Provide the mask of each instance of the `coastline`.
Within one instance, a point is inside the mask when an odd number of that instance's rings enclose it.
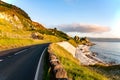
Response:
[[[100,52],[99,54],[99,51],[96,50],[96,51],[91,50],[92,47],[97,45],[98,44],[95,45],[95,44],[91,46],[92,45],[80,45],[77,47],[75,47],[68,42],[64,41],[62,42],[58,42],[57,44],[64,48],[66,50],[73,55],[73,57],[79,60],[80,64],[85,65],[94,65],[98,64],[106,66],[116,65],[118,64],[114,63],[114,60],[112,61],[107,62],[106,60],[108,60],[103,54],[102,56]],[[111,60],[110,58],[109,60]]]
[[[97,54],[96,57],[100,58],[102,60],[107,64],[111,66],[112,65],[120,65],[120,57],[119,59],[120,53],[119,55],[120,51],[120,42],[93,42],[97,45],[91,47],[90,50],[96,53]]]
[[[96,54],[90,51],[90,47],[92,46],[84,45],[80,45],[76,48],[76,52],[75,55],[78,60],[79,60],[82,65],[91,65],[100,64],[107,65],[107,63],[106,63],[94,55],[96,55]]]

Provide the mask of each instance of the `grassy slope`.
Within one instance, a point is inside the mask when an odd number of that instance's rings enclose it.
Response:
[[[5,3],[1,1],[0,2],[0,13],[4,14],[5,17],[5,14],[8,19],[4,18],[1,18],[0,16],[0,50],[5,49],[13,48],[22,46],[36,44],[48,42],[55,42],[63,40],[63,38],[58,37],[53,34],[53,35],[41,33],[41,34],[43,38],[44,39],[39,40],[35,40],[31,38],[31,34],[34,33],[42,31],[43,32],[49,33],[49,30],[47,29],[42,25],[36,22],[33,22],[30,18],[27,13],[26,13],[21,9],[13,5]],[[15,16],[17,17],[17,22],[15,17]],[[18,28],[20,26],[23,28]],[[52,33],[51,31],[50,33]]]
[[[30,20],[30,17],[28,16],[28,14],[26,14],[26,12],[24,12],[23,10],[11,4],[9,4],[2,1],[0,1],[0,9],[2,13],[2,11],[4,12],[4,11],[7,11],[11,13],[12,12],[20,14],[21,16],[25,17],[25,18]],[[11,10],[12,10],[12,11]],[[11,12],[10,12],[11,11]]]
[[[34,40],[30,38],[32,32],[28,31],[20,30],[13,30],[12,28],[13,26],[7,21],[3,19],[0,19],[0,50],[8,49],[18,47],[29,45],[33,44],[44,43],[48,41],[44,40],[45,41],[42,40]]]
[[[79,65],[79,61],[75,59],[72,55],[61,47],[56,44],[52,44],[50,47],[52,48],[49,48],[53,51],[52,52],[56,54],[60,60],[64,67],[67,71],[69,78],[73,79],[74,80],[108,80],[106,77],[100,74],[99,74],[93,70],[91,70],[81,65]]]
[[[0,51],[3,50],[14,48],[19,47],[30,45],[35,44],[47,43],[48,42],[44,40],[40,40],[26,39],[12,38],[4,38],[0,39]]]
[[[49,35],[44,35],[43,34],[44,38],[43,40],[37,40],[29,38],[27,39],[28,38],[23,39],[25,38],[12,38],[4,37],[0,38],[0,50],[3,50],[13,48],[24,46],[28,45],[37,44],[45,43],[52,42],[57,42],[63,40],[55,36]]]
[[[18,8],[15,6],[5,3],[4,3],[0,1],[0,10],[1,12],[5,12],[5,14],[9,14],[9,15],[13,16],[13,14],[17,16],[21,22],[21,24],[25,27],[21,30],[19,30],[16,28],[15,27],[16,24],[20,24],[12,18],[11,18],[14,23],[15,24],[11,24],[11,22],[0,18],[0,50],[5,49],[13,48],[23,46],[35,44],[37,44],[49,42],[56,42],[64,40],[67,40],[75,46],[77,46],[76,42],[64,33],[60,31],[52,29],[48,29],[44,28],[41,24],[31,21],[30,17],[25,13],[22,9]],[[91,70],[88,69],[82,66],[79,66],[79,65],[78,61],[74,58],[67,52],[63,49],[57,45],[54,44],[52,48],[52,49],[59,57],[64,66],[68,73],[69,77],[73,78],[77,80],[81,79],[82,80],[105,80],[107,79],[93,71],[91,75]],[[35,40],[30,38],[32,32],[40,32],[44,38],[43,40]],[[100,72],[100,73],[108,75],[108,74],[110,70],[106,70],[106,68],[102,67],[95,67],[96,71]],[[113,76],[115,75],[110,74],[108,77],[112,76],[112,79],[116,78],[116,80],[118,76],[118,80],[120,79],[118,75],[120,74]],[[109,66],[107,69],[111,69]],[[117,68],[115,67],[114,67],[115,69]],[[33,31],[31,30],[34,29]],[[54,47],[56,48],[53,48]],[[64,54],[65,53],[67,54]]]
[[[103,74],[108,77],[111,79],[109,80],[120,80],[120,65],[107,66],[97,65],[92,65],[94,66],[87,67],[89,68],[97,71],[98,73]]]

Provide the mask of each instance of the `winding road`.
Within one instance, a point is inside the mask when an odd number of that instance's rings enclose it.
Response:
[[[13,49],[15,50],[11,50],[0,52],[0,54],[4,54],[1,56],[0,57],[0,80],[34,80],[36,72],[37,67],[39,62],[40,57],[45,48],[48,47],[48,44],[39,44],[41,45],[26,46],[28,47]]]

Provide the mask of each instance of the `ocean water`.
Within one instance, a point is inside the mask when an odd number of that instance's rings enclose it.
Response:
[[[92,46],[90,49],[92,51],[97,53],[97,57],[101,59],[103,61],[107,63],[116,64],[120,64],[120,42],[93,42],[97,45]]]

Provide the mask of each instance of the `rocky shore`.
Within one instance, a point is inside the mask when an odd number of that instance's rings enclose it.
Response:
[[[106,63],[98,58],[97,59],[95,51],[94,53],[90,51],[90,49],[91,45],[80,45],[76,48],[69,43],[67,42],[58,42],[60,43],[56,43],[72,54],[73,56],[74,57],[78,59],[82,65],[89,65],[102,64],[106,65]]]
[[[76,49],[75,57],[82,63],[80,64],[86,65],[90,65],[101,64],[105,64],[105,62],[104,62],[98,58],[97,58],[95,53],[91,52],[90,49],[91,46],[83,45],[79,45]]]

